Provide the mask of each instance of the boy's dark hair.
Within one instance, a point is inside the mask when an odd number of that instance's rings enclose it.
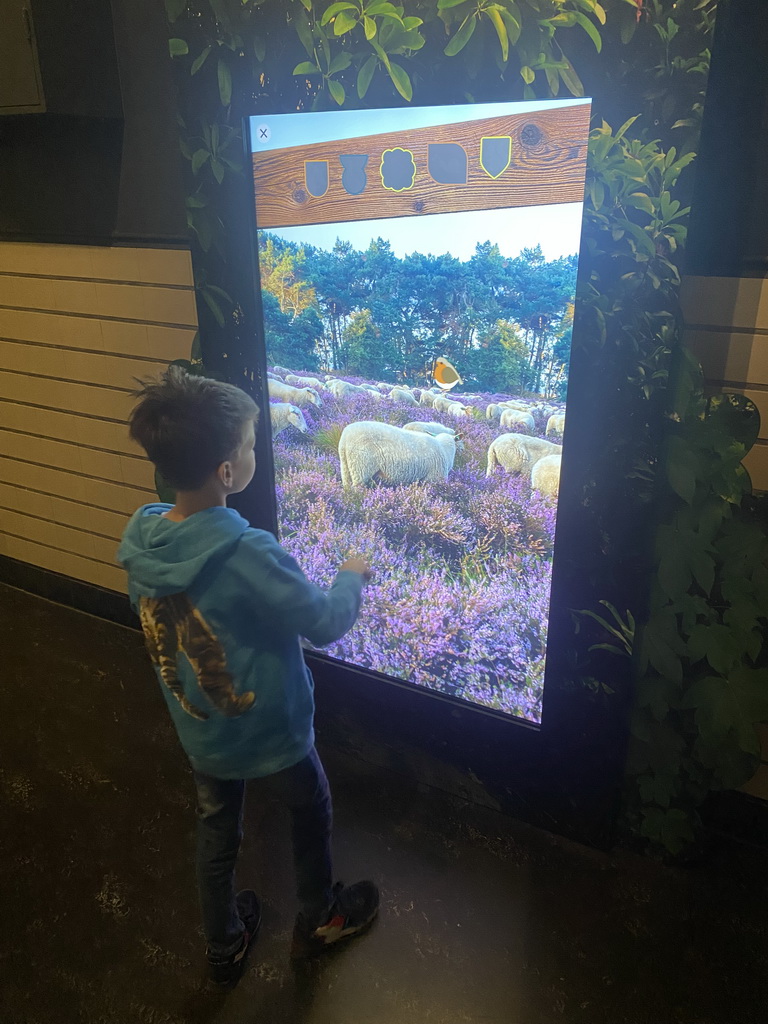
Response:
[[[170,486],[182,491],[199,489],[221,463],[233,457],[243,440],[243,428],[249,420],[257,421],[259,409],[252,398],[236,386],[205,377],[189,375],[181,366],[171,365],[160,378],[144,380],[135,395],[139,400],[129,417],[129,431],[131,438],[140,444]]]

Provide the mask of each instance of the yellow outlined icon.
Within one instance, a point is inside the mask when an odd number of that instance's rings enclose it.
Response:
[[[482,169],[493,179],[499,178],[509,166],[511,161],[512,143],[512,136],[490,136],[481,138],[479,162]]]
[[[379,170],[383,188],[397,192],[408,190],[414,187],[416,172],[416,167],[414,155],[409,149],[397,148],[384,150],[382,154]],[[385,173],[389,180],[398,180],[402,174],[404,181],[407,174],[410,173],[410,182],[399,186],[386,184]],[[387,161],[388,154],[395,158]],[[407,156],[409,160],[402,159]]]

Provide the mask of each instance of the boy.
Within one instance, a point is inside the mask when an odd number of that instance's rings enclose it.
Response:
[[[341,638],[355,623],[369,569],[360,557],[345,560],[328,592],[311,584],[270,533],[252,528],[236,511],[226,507],[227,496],[243,491],[254,475],[254,433],[259,409],[246,393],[231,385],[188,374],[172,365],[159,381],[145,382],[130,418],[130,433],[176,492],[176,505],[150,504],[138,509],[127,526],[117,556],[128,572],[130,600],[139,613],[147,644],[180,741],[192,765],[198,800],[197,878],[211,979],[224,987],[236,984],[260,922],[259,903],[252,889],[234,894],[234,870],[241,837],[245,780],[263,776],[268,789],[290,808],[299,911],[294,930],[292,956],[312,955],[341,938],[356,935],[372,921],[378,909],[378,892],[371,882],[333,886],[330,849],[331,799],[326,777],[314,748],[312,680],[303,658],[300,636],[319,646]]]

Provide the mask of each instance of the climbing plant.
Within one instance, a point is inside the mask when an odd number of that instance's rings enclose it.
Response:
[[[248,388],[256,386],[249,358],[253,311],[243,208],[250,198],[241,126],[245,114],[323,109],[592,95],[595,118],[589,149],[582,266],[574,341],[574,361],[602,368],[594,398],[602,407],[601,445],[586,455],[577,524],[587,548],[603,555],[583,589],[590,605],[576,623],[589,639],[570,659],[574,686],[585,688],[595,703],[618,700],[633,707],[625,819],[643,839],[675,855],[695,839],[699,807],[710,789],[738,785],[749,777],[757,754],[755,724],[768,716],[762,635],[768,585],[764,535],[741,511],[750,484],[740,462],[756,435],[756,413],[740,399],[705,397],[699,366],[681,344],[680,267],[717,0],[423,0],[398,4],[380,0],[165,0],[178,93],[180,144],[185,161],[186,199],[202,341],[194,360]],[[625,688],[619,659],[632,666],[630,693]]]

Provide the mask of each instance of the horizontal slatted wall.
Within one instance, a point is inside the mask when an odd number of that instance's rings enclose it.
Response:
[[[744,461],[756,490],[768,491],[768,280],[760,278],[688,277],[683,284],[683,303],[688,343],[702,363],[706,382],[713,389],[744,394],[754,402],[761,414],[761,426],[759,440]]]
[[[187,251],[9,243],[0,243],[0,553],[112,590],[126,592],[124,573],[115,560],[118,539],[129,516],[137,506],[155,498],[152,466],[128,437],[126,425],[135,378],[158,373],[170,360],[189,356],[196,320],[190,256]]]
[[[768,281],[760,278],[736,278],[692,277],[685,280],[683,290],[683,302],[688,343],[701,361],[707,386],[715,390],[744,394],[754,401],[761,415],[759,439],[744,461],[756,490],[768,491]],[[756,775],[743,789],[751,795],[768,800],[768,724],[760,727],[762,763]]]

